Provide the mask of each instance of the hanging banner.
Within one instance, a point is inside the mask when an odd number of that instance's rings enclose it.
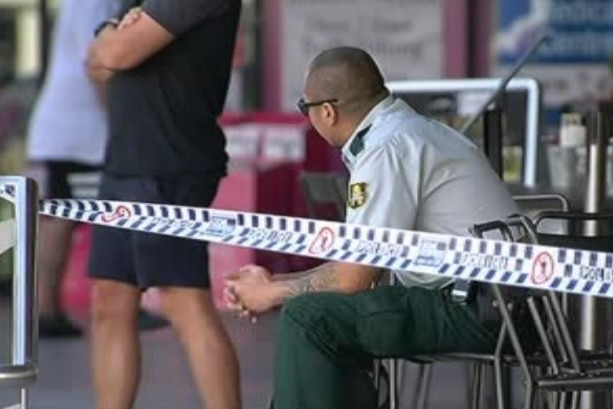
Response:
[[[318,53],[328,48],[341,45],[358,46],[365,49],[373,55],[385,75],[386,80],[422,79],[440,78],[443,74],[443,55],[442,38],[443,0],[437,0],[336,0],[283,0],[281,16],[281,69],[282,79],[281,102],[283,111],[295,111],[295,103],[301,95],[306,67]]]
[[[559,107],[565,105],[593,103],[597,100],[607,98],[610,90],[609,84],[608,57],[613,50],[613,1],[607,0],[499,0],[499,28],[495,42],[495,64],[498,74],[506,72],[528,49],[540,34],[546,32],[551,34],[550,40],[543,44],[537,53],[523,69],[521,75],[536,78],[544,84],[544,104],[549,107]]]

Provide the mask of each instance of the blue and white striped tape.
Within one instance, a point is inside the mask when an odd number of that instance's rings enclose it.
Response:
[[[326,221],[243,212],[164,205],[106,201],[62,200],[42,201],[41,214],[105,226],[139,231],[311,257],[327,260],[350,262],[397,270],[403,270],[463,279],[613,298],[613,254],[536,245],[384,228],[377,228]]]
[[[613,253],[607,253],[439,234],[371,227],[300,218],[234,211],[155,204],[94,200],[65,200],[54,199],[41,201],[40,214],[104,226],[138,231],[310,257],[326,260],[357,263],[395,270],[403,270],[469,280],[613,298]],[[10,200],[14,198],[0,184],[0,196]]]

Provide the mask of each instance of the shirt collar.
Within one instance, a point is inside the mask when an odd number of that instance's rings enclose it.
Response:
[[[352,135],[342,147],[342,156],[345,163],[349,165],[353,163],[358,154],[364,149],[364,139],[372,127],[373,123],[380,113],[392,106],[395,101],[395,97],[389,95],[373,107],[356,128]]]

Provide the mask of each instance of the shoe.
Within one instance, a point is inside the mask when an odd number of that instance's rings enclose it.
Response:
[[[83,330],[71,321],[64,314],[60,314],[51,317],[47,316],[39,316],[39,338],[55,339],[60,338],[77,338],[83,336]]]
[[[169,321],[159,315],[155,314],[142,309],[139,312],[138,324],[141,331],[146,331],[160,329],[166,327],[170,325]]]

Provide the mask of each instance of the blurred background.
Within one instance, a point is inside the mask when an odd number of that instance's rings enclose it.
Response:
[[[538,81],[537,106],[529,107],[528,100],[530,91],[524,88],[508,90],[499,101],[504,109],[502,138],[504,175],[507,182],[548,188],[552,186],[546,146],[557,144],[562,112],[588,112],[611,95],[609,56],[613,48],[613,5],[605,0],[376,0],[330,1],[274,0],[243,0],[243,13],[226,111],[221,119],[228,137],[228,150],[232,159],[230,174],[224,183],[216,203],[220,207],[304,216],[306,206],[297,182],[300,171],[343,172],[338,155],[316,136],[293,106],[299,97],[305,68],[314,55],[328,47],[341,44],[362,46],[375,56],[389,82],[417,84],[426,81],[496,77],[504,77],[541,34],[548,32],[550,37],[517,75]],[[28,120],[49,61],[51,37],[60,0],[0,0],[0,174],[18,174],[24,170],[24,151]],[[473,89],[469,83],[460,90],[423,89],[397,93],[421,111],[458,128],[475,113],[495,88]],[[250,260],[254,255],[239,257],[233,253],[250,251],[224,248],[213,259],[220,264]],[[479,121],[467,135],[482,143],[483,127]],[[295,260],[271,260],[280,269],[294,266]],[[266,195],[271,186],[284,186],[285,195]],[[584,165],[576,159],[570,173],[582,174]],[[535,122],[534,135],[528,135],[526,123]],[[537,113],[538,118],[527,116],[530,109]]]
[[[533,81],[520,83],[501,94],[498,104],[502,111],[501,129],[503,177],[515,193],[562,193],[570,198],[574,208],[584,208],[587,136],[570,144],[560,137],[570,112],[581,116],[569,126],[584,127],[586,115],[612,100],[611,74],[613,43],[613,2],[606,0],[243,0],[243,13],[225,114],[219,119],[225,128],[231,160],[229,175],[224,180],[214,205],[219,208],[298,216],[313,215],[299,181],[305,173],[343,174],[344,170],[337,152],[326,145],[295,109],[307,64],[320,50],[337,45],[357,45],[369,51],[379,63],[392,91],[420,111],[459,129],[480,109],[499,83],[485,82],[478,86],[468,80],[505,77],[543,33],[550,36],[516,76]],[[0,175],[23,174],[28,121],[48,65],[51,40],[60,0],[0,0]],[[247,263],[260,263],[280,272],[312,267],[314,260],[212,244],[210,248],[217,301],[223,275]],[[71,314],[84,316],[89,306],[89,290],[85,269],[90,240],[88,226],[82,226],[74,237],[68,275],[63,285],[65,307]],[[0,291],[10,281],[11,251],[0,256]],[[260,332],[242,335],[247,346],[260,341],[270,348],[270,333],[260,327]],[[608,199],[601,210],[610,209],[613,193],[612,160],[608,160],[605,184]],[[466,135],[482,145],[488,130],[479,120]],[[257,396],[261,401],[267,374],[249,377],[259,380]],[[253,368],[270,365],[268,348]],[[43,382],[43,389],[51,394],[61,390],[62,386]],[[0,203],[0,221],[11,211]],[[608,134],[605,148],[612,159],[613,153]],[[156,302],[154,295],[146,300],[153,309]],[[435,407],[456,409],[452,404]],[[56,351],[44,346],[49,355]]]
[[[543,89],[542,105],[544,118],[540,132],[542,138],[555,136],[562,111],[588,111],[600,100],[607,99],[611,93],[608,58],[613,46],[613,13],[607,0],[378,0],[377,5],[367,0],[312,2],[297,0],[243,0],[244,12],[235,60],[232,84],[226,107],[228,123],[245,122],[244,115],[252,113],[294,114],[294,101],[299,97],[306,63],[318,52],[327,47],[340,44],[359,45],[374,54],[389,81],[504,76],[541,33],[550,31],[552,40],[544,44],[518,75],[538,79]],[[0,172],[13,173],[20,169],[27,121],[49,58],[49,44],[60,0],[0,0]],[[478,96],[439,95],[435,98],[419,100],[420,109],[439,116],[446,115],[457,126],[458,118],[470,114],[470,106],[477,104]],[[508,142],[520,146],[523,134]],[[511,103],[512,109],[521,109],[521,103]]]
[[[613,4],[605,0],[400,0],[305,1],[301,0],[243,0],[243,13],[226,110],[221,120],[228,138],[228,151],[231,157],[230,174],[223,183],[215,207],[293,215],[306,215],[306,205],[298,180],[301,172],[344,172],[338,154],[317,137],[293,106],[300,95],[305,68],[316,53],[335,45],[358,45],[374,55],[395,92],[420,111],[459,129],[496,89],[495,84],[480,89],[462,80],[504,77],[543,33],[549,33],[549,38],[528,61],[517,76],[536,80],[538,93],[528,87],[509,88],[498,101],[503,109],[502,130],[504,178],[509,184],[544,190],[568,189],[585,170],[584,152],[579,146],[569,162],[549,161],[550,156],[557,157],[562,113],[588,112],[611,97],[610,55],[613,48]],[[24,151],[29,117],[49,61],[51,38],[60,0],[0,0],[0,174],[20,174],[24,169]],[[302,259],[213,246],[213,260],[219,270],[228,271],[244,261],[265,261],[279,270],[302,267],[308,263]],[[482,122],[477,122],[466,135],[482,144],[484,131]],[[461,87],[445,89],[451,80],[459,80]],[[85,263],[83,256],[73,263],[79,271]],[[266,194],[282,186],[283,195]],[[560,178],[550,178],[554,165]],[[402,84],[409,84],[412,90],[403,92]],[[582,191],[570,194],[581,198]],[[76,285],[76,295],[83,293]]]
[[[542,137],[554,133],[559,123],[559,114],[565,110],[588,110],[611,93],[608,58],[613,46],[613,14],[607,0],[379,0],[376,5],[367,0],[312,2],[297,0],[243,0],[244,12],[235,60],[232,85],[226,108],[228,121],[242,119],[233,115],[263,112],[274,114],[294,113],[294,102],[299,97],[306,64],[318,52],[327,47],[340,44],[359,45],[374,54],[389,81],[503,76],[542,32],[552,33],[552,40],[543,45],[519,74],[539,80],[543,88],[544,125],[541,130]],[[57,9],[61,0],[0,0],[0,150],[2,157],[0,170],[4,173],[18,171],[27,120],[49,57],[49,45]],[[442,105],[439,100],[431,105],[433,112],[449,115],[467,114],[465,96]]]

